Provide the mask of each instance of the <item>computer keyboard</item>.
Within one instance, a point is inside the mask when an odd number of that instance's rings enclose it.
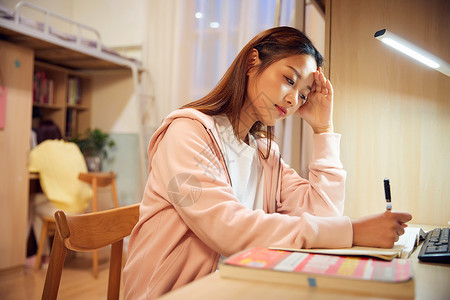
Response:
[[[418,255],[418,259],[423,262],[446,263],[450,263],[449,235],[450,228],[436,228],[428,232]]]

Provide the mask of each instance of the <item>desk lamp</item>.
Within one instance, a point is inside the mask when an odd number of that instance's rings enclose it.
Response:
[[[447,62],[417,46],[390,32],[385,29],[381,29],[374,34],[374,37],[379,40],[399,51],[411,57],[432,68],[435,69],[448,76],[450,76],[450,66]]]

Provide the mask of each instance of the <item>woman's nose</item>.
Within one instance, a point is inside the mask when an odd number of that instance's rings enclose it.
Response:
[[[288,106],[294,107],[298,102],[298,92],[294,92],[294,91],[285,96],[285,100]]]

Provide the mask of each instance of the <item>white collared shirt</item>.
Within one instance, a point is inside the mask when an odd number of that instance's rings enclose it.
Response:
[[[234,194],[239,201],[245,206],[250,209],[263,209],[263,167],[258,156],[258,151],[256,141],[249,133],[249,145],[237,139],[233,132],[233,128],[228,118],[224,115],[219,115],[214,117],[221,142],[221,147],[224,154],[225,160],[231,180]]]

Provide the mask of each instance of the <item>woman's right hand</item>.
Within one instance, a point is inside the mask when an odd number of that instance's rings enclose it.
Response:
[[[315,134],[330,132],[334,132],[332,116],[333,112],[333,88],[330,81],[325,78],[325,77],[320,66],[314,74],[314,80],[311,91],[309,94],[305,103],[298,108],[297,114],[307,122],[312,128]]]
[[[386,211],[386,212],[361,218],[352,221],[353,231],[353,245],[358,246],[376,247],[387,248],[392,248],[394,244],[404,232],[404,228],[408,225],[404,224],[412,219],[411,214],[404,212],[396,212]]]

